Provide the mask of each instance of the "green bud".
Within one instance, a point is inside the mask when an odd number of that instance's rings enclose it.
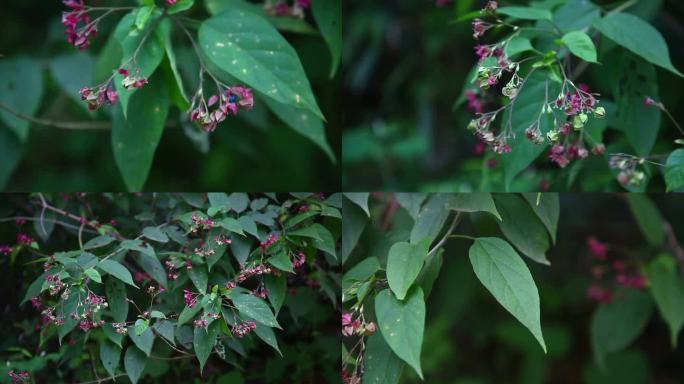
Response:
[[[559,135],[557,131],[553,130],[552,130],[547,133],[547,135],[548,139],[552,142],[556,142],[559,138]]]
[[[604,107],[599,107],[595,109],[593,115],[597,118],[601,118],[605,117],[606,112]]]

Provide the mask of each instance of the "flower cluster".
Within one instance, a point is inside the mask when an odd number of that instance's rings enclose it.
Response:
[[[241,338],[245,336],[250,332],[255,330],[257,326],[255,321],[250,320],[250,321],[243,322],[232,327],[231,331],[233,335],[239,338]]]
[[[58,275],[52,274],[48,274],[45,276],[45,280],[48,284],[48,290],[50,295],[52,296],[56,296],[62,289],[65,285],[61,280],[61,279]]]
[[[198,247],[194,249],[194,254],[200,257],[210,257],[214,255],[216,253],[215,252],[212,248],[208,248],[206,249]]]
[[[615,154],[610,156],[609,163],[610,168],[618,171],[617,181],[624,187],[631,186],[637,188],[641,187],[646,178],[645,173],[639,169],[646,161],[646,159],[634,156],[623,154]]]
[[[86,320],[81,320],[79,323],[79,327],[82,331],[86,332],[92,329],[98,328],[103,326],[106,322],[104,320],[94,321],[89,320],[85,319]]]
[[[191,308],[195,305],[197,304],[197,298],[193,293],[186,289],[184,291],[184,300],[187,307]]]
[[[195,328],[206,328],[208,325],[208,320],[204,319],[197,319],[193,321],[193,324]]]
[[[9,370],[8,375],[11,379],[13,383],[22,382],[29,382],[30,380],[30,376],[28,372],[26,371],[19,371],[21,372],[17,373],[16,374],[14,370]]]
[[[6,256],[10,255],[12,253],[13,249],[11,246],[4,244],[2,245],[0,245],[0,254],[2,254]]]
[[[306,263],[306,255],[302,252],[301,251],[296,254],[294,259],[292,262],[292,269],[296,269],[300,267]]]
[[[226,87],[218,83],[219,93],[210,97],[208,101],[205,101],[201,88],[193,98],[190,110],[190,117],[191,121],[197,121],[206,132],[213,132],[219,123],[223,122],[229,115],[237,115],[239,108],[248,110],[252,108],[254,103],[252,90],[248,88],[240,86]],[[213,111],[210,111],[210,107],[217,106]]]
[[[305,10],[309,9],[311,5],[311,0],[295,0],[292,6],[288,5],[285,1],[279,0],[274,4],[270,1],[266,1],[263,6],[264,10],[268,15],[282,17],[293,17],[303,19],[305,16]]]
[[[221,246],[224,245],[228,245],[232,243],[231,239],[226,238],[224,235],[221,234],[214,237],[214,241],[217,245]]]
[[[106,84],[93,87],[84,87],[80,89],[79,93],[82,100],[86,102],[89,110],[96,110],[106,103],[108,105],[114,105],[118,99],[118,93],[114,90],[111,81]]]
[[[125,322],[122,322],[118,323],[112,323],[112,325],[118,335],[119,334],[124,335],[128,333],[128,331],[127,326]]]
[[[276,242],[278,241],[279,237],[277,234],[272,233],[268,235],[267,239],[261,242],[260,245],[262,253],[266,253],[269,248]]]
[[[197,214],[197,212],[193,212],[191,217],[192,225],[191,230],[190,228],[191,233],[196,233],[199,229],[206,230],[213,228],[215,224],[213,220],[208,218],[204,219]]]
[[[377,330],[377,325],[373,322],[367,322],[360,316],[354,319],[352,314],[348,313],[342,313],[342,334],[347,337],[351,336],[355,334],[361,336],[370,335],[374,334]]]
[[[88,48],[90,44],[90,40],[96,36],[97,32],[97,20],[92,22],[85,7],[82,0],[63,0],[63,4],[71,10],[68,12],[63,12],[62,19],[62,23],[65,27],[65,33],[68,43],[73,45],[78,48],[83,50]]]
[[[253,290],[252,293],[255,296],[264,299],[266,299],[268,294],[268,290],[264,287],[263,286],[259,286],[259,287]]]
[[[236,280],[241,283],[253,276],[268,274],[270,274],[274,271],[270,267],[262,265],[258,265],[252,268],[246,268],[241,270]]]
[[[610,286],[619,286],[641,290],[645,289],[647,282],[646,278],[641,274],[636,266],[630,267],[624,259],[616,256],[609,258],[608,253],[608,247],[594,237],[587,238],[587,245],[589,252],[594,264],[592,265],[591,274],[594,280],[587,289],[587,299],[601,303],[610,303],[613,299],[613,290]]]
[[[19,245],[28,245],[30,246],[34,241],[35,240],[28,235],[24,233],[18,233],[16,237],[16,240]]]
[[[170,280],[176,280],[179,276],[178,268],[176,266],[172,261],[167,259],[164,263],[167,268],[167,278]]]

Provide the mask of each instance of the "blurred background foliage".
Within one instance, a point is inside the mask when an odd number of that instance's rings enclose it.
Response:
[[[470,22],[454,22],[458,17],[483,7],[485,0],[455,0],[445,7],[436,7],[436,1],[392,0],[380,2],[349,0],[345,4],[343,108],[345,112],[343,139],[343,188],[349,191],[386,190],[453,191],[488,190],[503,191],[502,157],[475,154],[476,138],[465,128],[474,115],[463,106],[452,109],[462,92],[467,75],[477,61]],[[545,158],[517,177],[510,191],[551,190],[614,191],[622,189],[608,166],[607,158],[592,157],[583,162],[581,169],[568,168],[562,171]],[[675,67],[684,68],[684,23],[684,3],[674,0],[640,0],[626,10],[652,23],[666,38]],[[601,56],[609,45],[603,38],[598,60],[607,59],[602,65],[591,65],[578,80],[610,99],[619,65],[607,56]],[[680,107],[684,93],[684,80],[663,70],[657,70],[660,98],[679,122],[684,121],[684,111]],[[657,143],[652,152],[661,163],[674,148],[673,141],[681,137],[669,120],[663,116]],[[633,153],[623,132],[609,128],[603,137],[609,151]],[[649,167],[646,172],[653,175],[648,190],[665,190],[660,167]],[[530,0],[500,1],[500,5],[528,5],[536,3],[582,2],[586,0],[531,1]],[[612,9],[626,1],[594,0],[602,9]],[[658,129],[656,123],[643,129]]]
[[[209,359],[201,376],[196,358],[166,360],[162,359],[149,359],[139,384],[181,383],[244,384],[337,383],[339,376],[340,344],[338,315],[328,296],[321,293],[320,287],[312,282],[324,274],[313,270],[307,277],[289,286],[284,305],[278,319],[283,329],[276,332],[282,357],[272,347],[255,338],[247,337],[241,339],[242,347],[235,343],[236,349],[226,349],[226,361],[216,358]],[[94,383],[90,360],[94,357],[99,362],[98,335],[91,335],[90,342],[85,343],[79,332],[72,332],[60,346],[54,337],[40,345],[40,315],[28,302],[20,305],[29,285],[42,273],[42,263],[36,262],[37,256],[25,249],[17,254],[0,255],[0,272],[3,277],[0,282],[0,324],[0,383],[10,383],[9,370],[31,372],[32,383]],[[169,197],[162,194],[71,194],[61,193],[55,197],[55,205],[70,212],[80,212],[102,222],[116,221],[121,234],[139,233],[141,225],[140,218],[154,209],[154,204],[164,205],[163,201],[170,197],[189,201],[202,200],[203,196],[196,194],[175,194]],[[42,214],[34,203],[38,196],[5,193],[0,199],[0,244],[15,244],[17,233],[26,233],[38,242],[41,252],[49,254],[78,248],[78,227],[70,228],[45,221],[49,233],[47,240],[39,235],[43,233],[39,219],[18,225],[11,217],[19,215],[33,215],[37,219]],[[153,354],[164,357],[173,352],[157,341]],[[127,377],[117,377],[116,383],[130,383]],[[45,217],[49,220],[61,219],[47,212]],[[141,294],[132,300],[146,300],[148,296]],[[123,372],[123,361],[118,369]]]
[[[195,127],[184,127],[180,118],[185,112],[172,107],[145,189],[157,191],[258,190],[321,190],[330,191],[339,190],[340,170],[318,147],[283,123],[263,105],[255,105],[255,110],[242,112],[237,118],[228,119],[211,135],[204,134]],[[118,13],[104,19],[100,24],[98,35],[88,50],[80,53],[66,42],[60,16],[65,9],[61,1],[25,0],[4,3],[0,15],[3,32],[0,36],[0,59],[26,57],[38,63],[42,69],[44,87],[40,105],[35,116],[56,121],[87,121],[95,119],[109,121],[107,107],[93,114],[89,113],[74,92],[68,93],[63,90],[95,85],[90,75],[96,70],[97,57],[123,13]],[[10,191],[91,191],[126,190],[114,161],[109,131],[66,130],[32,124],[23,158],[5,188]],[[320,106],[327,119],[326,134],[335,155],[340,159],[341,113],[339,109],[340,70],[334,79],[330,79],[330,53],[325,43],[317,33],[285,33],[284,34],[299,54]],[[185,35],[175,30],[172,37],[187,93],[194,92],[197,75],[197,60]],[[203,0],[197,0],[191,11],[182,15],[201,21],[209,17]],[[91,6],[136,5],[136,1],[87,0]],[[0,133],[9,134],[7,126],[0,122]],[[0,153],[0,161],[7,161]]]
[[[400,384],[436,383],[448,384],[539,383],[640,384],[646,383],[669,384],[681,383],[684,376],[684,345],[681,333],[678,349],[672,349],[668,328],[662,317],[654,312],[643,334],[626,350],[608,355],[605,371],[598,368],[592,352],[590,326],[592,316],[598,305],[587,298],[587,289],[592,281],[592,268],[595,264],[587,248],[587,238],[592,236],[607,244],[609,258],[625,256],[614,249],[628,250],[630,262],[642,265],[658,255],[646,242],[622,194],[560,194],[561,209],[557,241],[547,253],[551,267],[525,260],[539,289],[541,304],[541,322],[548,349],[546,356],[529,331],[508,313],[481,284],[473,272],[468,256],[470,240],[452,239],[445,244],[442,267],[426,304],[425,332],[421,360],[425,381],[421,381],[412,369],[404,366]],[[387,195],[374,194],[370,204],[371,216],[381,218],[376,225],[367,227],[359,242],[360,252],[355,252],[346,265],[354,265],[364,257],[376,255],[385,266],[388,249],[395,240],[405,238],[413,226],[413,221],[405,210],[397,209],[390,213]],[[684,238],[684,196],[673,194],[652,194],[651,198],[659,207],[664,219],[670,222],[680,240]],[[461,223],[455,233],[478,237],[497,236],[499,232],[495,217],[487,213],[475,213]]]

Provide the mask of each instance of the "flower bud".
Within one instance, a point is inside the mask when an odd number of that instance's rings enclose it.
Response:
[[[547,138],[552,142],[557,142],[559,138],[558,132],[554,130],[552,130],[547,133]]]
[[[604,107],[598,107],[594,110],[593,115],[596,118],[601,118],[605,117],[606,112]]]

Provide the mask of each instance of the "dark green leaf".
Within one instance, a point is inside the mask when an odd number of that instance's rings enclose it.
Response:
[[[643,235],[650,244],[656,246],[660,245],[664,242],[665,238],[663,227],[663,220],[657,207],[650,199],[647,195],[635,193],[630,193],[625,195],[627,196],[627,201]]]
[[[105,289],[110,312],[112,317],[115,322],[125,322],[127,317],[129,306],[128,302],[126,300],[126,291],[125,287],[121,281],[109,278],[105,284]]]
[[[489,212],[500,220],[502,220],[490,193],[479,193],[475,192],[473,193],[464,193],[454,194],[450,196],[447,202],[447,208],[453,210],[461,212]]]
[[[3,57],[0,61],[0,102],[6,105],[15,111],[28,116],[33,116],[39,105],[43,90],[43,77],[41,68],[37,62],[26,58],[7,58]],[[21,143],[27,140],[29,129],[29,121],[21,118],[3,109],[0,109],[0,118],[14,133]]]
[[[411,366],[422,380],[423,376],[420,361],[425,321],[425,304],[422,289],[415,286],[409,293],[404,302],[397,300],[388,288],[377,294],[375,301],[375,310],[379,328],[387,344],[396,355]]]
[[[546,352],[546,347],[541,328],[540,315],[540,304],[538,291],[536,285],[528,268],[524,262],[510,245],[504,240],[497,238],[477,238],[469,250],[469,257],[475,273],[478,278],[502,306],[524,325],[532,334]]]
[[[676,191],[680,189],[684,188],[684,149],[679,149],[672,152],[667,159],[665,171],[665,180],[668,192]]]
[[[158,227],[145,227],[143,230],[143,236],[151,240],[164,243],[168,242],[169,240],[168,236]]]
[[[270,327],[274,327],[281,328],[271,310],[268,306],[265,301],[250,294],[237,294],[233,296],[233,303],[239,312],[253,319],[258,322]]]
[[[362,209],[348,199],[344,198],[342,202],[342,213],[344,218],[342,221],[342,262],[345,262],[355,247],[365,228],[368,218]]]
[[[151,352],[154,342],[154,334],[150,328],[142,325],[138,325],[140,321],[147,323],[139,318],[135,326],[130,326],[128,329],[128,336],[141,351],[145,353],[145,355],[149,356]],[[142,330],[142,332],[138,335],[136,330]]]
[[[79,92],[82,87],[91,85],[88,83],[93,76],[93,68],[95,64],[95,60],[86,52],[80,51],[75,53],[60,55],[50,60],[50,71],[57,82],[67,95],[81,107],[87,110],[87,104],[82,101]]]
[[[341,0],[329,0],[327,1],[313,1],[311,6],[313,14],[319,29],[331,52],[332,58],[332,65],[330,73],[331,78],[335,75],[341,58],[342,46],[342,11]]]
[[[214,347],[220,328],[220,322],[215,320],[211,322],[207,328],[202,328],[196,327],[194,330],[193,346],[198,360],[200,364],[200,373],[202,373],[204,367]]]
[[[423,193],[396,193],[395,196],[398,202],[409,214],[415,221],[419,214],[422,203],[426,200],[427,195]]]
[[[421,210],[410,235],[410,243],[416,244],[426,240],[428,244],[432,243],[440,233],[444,224],[450,213],[448,206],[450,195],[446,194],[435,194],[430,197]]]
[[[567,46],[571,53],[585,61],[593,63],[597,63],[597,53],[595,45],[589,36],[584,31],[573,31],[565,34],[561,40]]]
[[[103,365],[105,369],[109,374],[110,376],[114,376],[116,369],[119,365],[120,357],[122,351],[120,347],[108,340],[104,340],[100,342],[100,358]]]
[[[102,260],[98,265],[99,268],[108,273],[114,277],[134,287],[139,288],[133,281],[130,273],[123,265],[116,261],[109,259],[105,260]]]
[[[524,197],[530,205],[533,211],[546,227],[553,242],[555,243],[557,234],[557,229],[560,212],[560,206],[559,195],[556,193],[524,193]]]
[[[269,275],[264,278],[265,286],[268,292],[268,299],[274,309],[276,315],[278,314],[284,302],[286,297],[287,283],[285,276],[275,276]]]
[[[112,242],[116,240],[110,236],[105,235],[101,236],[98,236],[90,240],[84,244],[83,249],[88,250],[103,247],[112,243]]]
[[[199,264],[195,264],[192,269],[187,269],[188,276],[200,293],[204,293],[206,292],[208,281],[208,275],[207,270],[205,265]]]
[[[400,242],[394,244],[389,251],[387,262],[387,278],[389,286],[399,300],[404,300],[407,293],[420,272],[428,253],[428,246],[427,242],[423,242],[413,245],[406,242]]]
[[[148,357],[135,346],[129,346],[125,353],[124,362],[125,369],[126,373],[133,384],[137,383],[144,369],[147,362]]]
[[[667,254],[663,254],[651,262],[646,269],[646,273],[650,284],[650,290],[660,312],[670,328],[671,337],[671,341],[673,348],[677,348],[677,344],[678,336],[684,324],[684,281],[679,274],[676,263],[672,256]]]
[[[527,7],[509,6],[507,7],[501,7],[497,9],[497,13],[513,17],[517,19],[534,20],[552,20],[552,14],[548,10],[539,8]]]
[[[363,383],[372,384],[398,384],[401,372],[403,367],[403,363],[392,351],[383,338],[381,334],[377,333],[367,338],[366,349],[364,353],[364,362]]]

